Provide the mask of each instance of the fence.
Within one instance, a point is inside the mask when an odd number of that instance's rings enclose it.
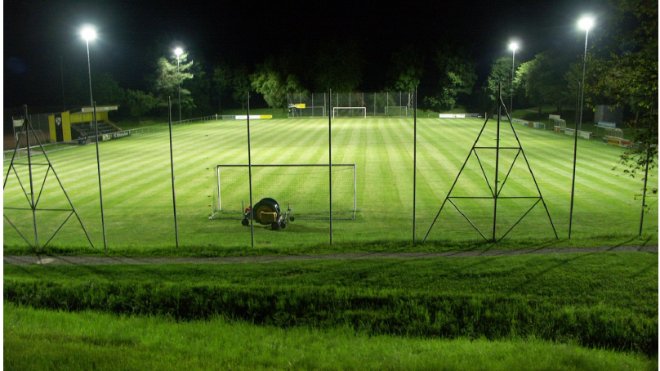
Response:
[[[9,132],[5,129],[3,135],[3,143],[5,149],[11,149],[15,148],[17,139],[20,141],[19,148],[24,148],[27,144],[25,137],[19,138],[17,134],[21,127],[25,114],[23,108],[18,109],[13,109],[5,110],[4,115],[6,124],[11,122],[12,126]],[[28,113],[28,119],[30,120],[34,134],[43,144],[50,142],[48,116],[53,113]]]
[[[364,109],[366,116],[412,117],[413,101],[413,94],[410,92],[375,92],[371,93],[357,92],[342,93],[334,91],[331,95],[332,107],[347,107]],[[328,98],[331,93],[298,93],[287,95],[288,109],[288,113],[289,117],[318,117],[327,116],[330,111],[328,107]],[[353,113],[348,113],[348,115],[360,116],[364,114],[360,111]]]

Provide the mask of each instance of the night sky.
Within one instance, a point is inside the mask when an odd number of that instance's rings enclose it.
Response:
[[[110,73],[124,88],[147,89],[146,76],[153,72],[156,58],[170,54],[175,44],[183,45],[193,60],[200,60],[208,67],[221,60],[250,67],[263,61],[266,56],[286,50],[304,56],[309,46],[334,40],[351,40],[359,44],[368,66],[364,75],[364,90],[378,87],[384,78],[391,52],[408,43],[431,50],[435,45],[449,41],[462,45],[474,58],[481,78],[487,74],[490,65],[495,58],[508,55],[507,43],[513,36],[521,40],[522,48],[516,56],[521,60],[530,59],[534,54],[546,49],[566,45],[579,51],[581,34],[575,28],[576,18],[586,10],[598,15],[597,0],[520,1],[396,1],[390,6],[381,1],[289,1],[285,2],[229,1],[69,1],[12,0],[4,2],[3,32],[4,52],[4,107],[13,107],[23,104],[56,105],[62,100],[57,95],[61,80],[76,74],[87,74],[85,46],[78,34],[79,27],[86,22],[96,25],[100,38],[90,46],[93,73]]]

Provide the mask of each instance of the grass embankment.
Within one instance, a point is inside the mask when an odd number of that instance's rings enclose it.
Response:
[[[658,343],[657,254],[639,253],[601,253],[597,254],[564,254],[533,256],[325,261],[296,261],[261,264],[135,266],[5,266],[5,301],[45,308],[72,310],[98,310],[121,314],[162,315],[184,320],[208,319],[217,316],[282,327],[298,326],[327,327],[345,326],[370,334],[388,334],[453,338],[477,338],[500,339],[533,337],[546,340],[577,343],[584,346],[641,352],[653,356],[657,354]]]
[[[37,370],[51,369],[146,370],[180,369],[191,370],[227,369],[323,369],[362,370],[366,369],[503,370],[519,369],[532,370],[562,369],[599,370],[612,369],[655,370],[655,361],[640,355],[626,354],[603,350],[584,349],[574,345],[548,343],[533,339],[500,341],[458,339],[450,340],[407,338],[358,334],[347,328],[323,330],[304,328],[283,329],[272,327],[263,327],[215,318],[205,321],[177,322],[159,317],[129,317],[89,312],[75,313],[64,313],[18,307],[10,304],[5,306],[4,321],[4,365],[6,369]]]

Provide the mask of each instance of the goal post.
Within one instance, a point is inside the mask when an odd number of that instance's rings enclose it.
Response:
[[[332,107],[332,118],[339,117],[360,117],[367,118],[366,112],[367,110],[366,106],[359,106],[355,107],[345,106],[339,106],[335,107]]]
[[[252,180],[254,199],[267,197],[276,199],[284,209],[291,208],[297,219],[328,220],[330,209],[327,195],[329,191],[328,172],[329,164],[252,164]],[[245,208],[249,205],[248,164],[218,164],[215,168],[212,213],[209,219],[233,219],[242,218]],[[355,220],[357,211],[357,197],[356,164],[332,164],[332,220]]]

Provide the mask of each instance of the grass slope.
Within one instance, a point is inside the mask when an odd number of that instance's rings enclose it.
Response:
[[[370,118],[366,119],[338,119],[332,122],[333,163],[355,163],[357,167],[358,216],[356,221],[337,221],[334,225],[334,243],[358,243],[378,241],[410,241],[412,237],[413,128],[411,119]],[[168,133],[163,125],[129,137],[100,144],[104,206],[109,248],[150,250],[174,245]],[[219,121],[175,127],[173,135],[177,206],[180,240],[184,248],[207,246],[219,248],[250,246],[249,232],[236,220],[208,220],[214,195],[215,165],[223,163],[247,163],[246,125],[241,121]],[[642,180],[625,177],[621,170],[614,170],[622,150],[594,141],[579,142],[573,238],[615,237],[636,235],[639,221]],[[479,119],[447,120],[424,118],[418,120],[418,140],[417,237],[423,237],[467,156],[483,124]],[[546,131],[517,127],[526,155],[549,209],[559,236],[566,238],[573,153],[571,137]],[[251,129],[252,163],[328,163],[327,119],[253,120]],[[92,144],[51,152],[49,157],[97,247],[102,246],[95,150]],[[327,176],[295,173],[280,174],[273,168],[256,173],[254,198],[273,196],[303,214],[310,209],[327,210],[328,191]],[[260,227],[256,232],[256,246],[264,248],[326,244],[328,240],[328,222],[301,219],[278,234]],[[469,160],[453,195],[487,195],[495,184],[494,151],[480,148]],[[513,150],[502,150],[500,154],[499,182],[502,196],[537,196],[524,157]],[[448,206],[428,237],[432,241],[454,241],[479,240],[479,236],[453,206]],[[8,208],[27,206],[26,199],[15,176],[11,172],[4,193],[4,213],[29,241],[33,242],[32,213]],[[515,239],[554,238],[544,210],[539,203],[507,238]],[[492,232],[492,202],[457,200],[457,205],[488,238]],[[51,171],[42,192],[40,185],[47,168],[43,166],[35,178],[35,187],[42,208],[58,209],[68,206]],[[498,206],[498,236],[502,236],[530,206],[530,200],[502,200]],[[64,248],[83,248],[88,244],[75,218],[71,218],[50,245]],[[50,237],[68,214],[55,211],[38,211],[40,244]],[[247,203],[247,178],[227,189],[223,196],[238,206],[241,200]],[[644,233],[657,239],[657,198],[650,198]],[[24,250],[26,243],[5,219],[4,247]],[[494,146],[495,123],[490,121],[477,146]],[[503,124],[501,147],[516,145],[515,138]],[[333,176],[335,185],[353,181],[351,177],[340,173]],[[24,188],[29,184],[24,166],[16,166]],[[338,191],[335,210],[343,208]],[[33,162],[44,163],[42,156],[34,156]],[[658,183],[656,169],[650,183]]]
[[[30,309],[6,304],[4,315],[4,365],[6,369],[37,370],[51,369],[146,370],[178,369],[193,370],[222,369],[324,369],[363,370],[367,369],[502,370],[518,369],[533,370],[561,369],[566,370],[601,370],[608,369],[651,370],[655,368],[654,361],[639,355],[618,353],[602,350],[589,350],[573,345],[554,344],[531,339],[506,341],[417,339],[386,336],[365,336],[346,329],[319,330],[302,328],[286,329],[263,327],[217,319],[205,321],[180,322],[154,317],[121,317],[90,312],[66,313]]]
[[[5,266],[4,290],[6,302],[56,309],[77,310],[90,309],[129,314],[162,314],[181,319],[204,319],[219,315],[257,323],[281,326],[307,325],[317,327],[348,326],[368,333],[500,339],[532,336],[553,341],[573,341],[583,345],[620,350],[633,350],[652,355],[657,353],[657,253],[583,253],[533,256],[352,260],[342,261],[297,261],[222,265],[74,266]]]

